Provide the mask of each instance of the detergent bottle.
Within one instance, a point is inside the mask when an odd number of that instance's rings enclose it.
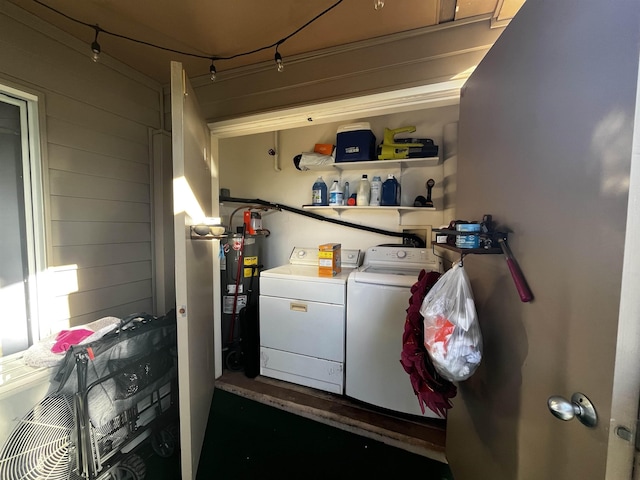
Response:
[[[382,185],[381,205],[386,206],[400,206],[400,185],[399,183],[393,174],[389,174],[387,179]]]
[[[329,205],[336,206],[343,205],[343,193],[342,189],[339,184],[338,180],[334,180],[331,188],[329,192]]]
[[[313,185],[312,190],[312,205],[319,206],[324,206],[328,205],[327,185],[322,178],[322,176],[319,176]]]

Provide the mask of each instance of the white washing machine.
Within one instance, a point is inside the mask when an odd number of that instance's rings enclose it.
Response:
[[[418,279],[421,270],[442,272],[442,261],[428,249],[399,246],[370,247],[365,253],[362,267],[350,274],[347,289],[346,370],[345,394],[352,398],[396,412],[423,416],[408,376],[401,364],[402,340],[411,287]],[[436,414],[427,409],[424,416],[438,418]]]
[[[344,393],[345,329],[346,309],[346,286],[349,275],[361,262],[361,252],[357,250],[341,250],[341,266],[342,272],[332,277],[318,276],[318,248],[303,248],[295,247],[288,264],[261,272],[259,305],[260,317],[260,375],[340,394]]]

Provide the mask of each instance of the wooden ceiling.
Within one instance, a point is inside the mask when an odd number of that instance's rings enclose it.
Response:
[[[104,30],[163,47],[206,57],[226,57],[272,45],[291,34],[324,11],[335,5],[325,14],[280,45],[279,51],[283,57],[307,53],[346,44],[482,15],[490,14],[497,22],[508,21],[517,11],[525,0],[385,0],[383,9],[374,9],[374,0],[133,0],[8,0],[86,43],[88,52],[95,35],[94,28],[70,20],[67,16],[89,25],[97,25]],[[174,59],[182,62],[190,77],[209,73],[210,60],[181,55],[101,33],[97,37],[103,53],[111,56],[162,83],[167,83],[169,76],[169,62]],[[218,72],[243,66],[274,60],[274,47],[254,53],[216,62]]]

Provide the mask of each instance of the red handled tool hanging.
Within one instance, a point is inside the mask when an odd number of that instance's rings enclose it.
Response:
[[[242,271],[244,259],[244,246],[245,236],[243,232],[241,239],[240,247],[239,252],[239,256],[237,262],[237,268],[235,285],[235,289],[233,302],[232,314],[229,335],[229,342],[232,343],[233,341],[233,336],[235,328],[235,324],[238,311],[237,309],[238,303],[238,298],[240,291],[240,285],[242,282]]]
[[[519,295],[522,302],[530,302],[533,298],[532,293],[527,284],[523,274],[512,253],[506,242],[503,238],[498,238],[498,242],[504,254],[509,269]]]

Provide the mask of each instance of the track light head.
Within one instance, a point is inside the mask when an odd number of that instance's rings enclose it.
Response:
[[[210,78],[212,82],[216,80],[217,76],[216,78],[217,72],[215,66],[212,59],[212,62],[210,68]]]
[[[277,71],[281,73],[282,71],[283,73],[284,67],[283,60],[281,55],[276,49],[275,58],[275,62],[277,66]]]
[[[101,49],[100,45],[97,40],[98,40],[98,36],[100,31],[99,27],[97,25],[94,27],[95,31],[95,36],[93,41],[91,44],[91,50],[92,54],[91,57],[94,62],[98,62],[101,51]]]

